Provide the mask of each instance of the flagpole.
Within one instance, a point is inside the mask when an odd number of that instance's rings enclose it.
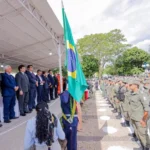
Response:
[[[63,0],[61,0],[61,3],[63,9],[64,7]]]
[[[58,47],[58,51],[59,63],[59,67],[60,81],[60,88],[61,94],[63,92],[63,88],[62,75],[62,68],[61,59],[62,55],[61,52],[61,47],[60,42],[59,40]]]

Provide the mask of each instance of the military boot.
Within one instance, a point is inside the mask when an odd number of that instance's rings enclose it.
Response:
[[[117,117],[116,115],[116,119],[121,119],[122,118],[121,113],[118,113]]]
[[[113,108],[113,107],[112,103],[109,107],[109,108]]]
[[[132,135],[135,141],[138,141],[138,139],[135,133],[132,134]]]
[[[125,120],[126,126],[129,127],[130,127],[130,125],[129,121]]]
[[[117,110],[115,109],[111,111],[114,113],[117,113]]]

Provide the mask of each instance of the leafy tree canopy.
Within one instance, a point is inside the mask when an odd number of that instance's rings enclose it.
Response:
[[[92,77],[95,73],[99,71],[99,67],[98,60],[94,57],[96,56],[90,55],[84,55],[82,58],[82,63],[81,61],[82,65],[82,68],[84,73],[87,78]]]
[[[103,70],[106,63],[109,62],[113,62],[117,56],[125,50],[131,45],[127,44],[126,43],[126,39],[119,29],[115,29],[107,33],[94,34],[88,35],[83,38],[79,39],[77,42],[77,48],[81,56],[88,55],[94,55],[94,57],[98,60],[99,66],[99,70],[100,74],[101,74]]]
[[[150,55],[146,52],[145,51],[140,49],[136,47],[133,47],[133,48],[126,50],[122,55],[117,58],[114,65],[116,72],[116,74],[122,74],[127,75],[140,74],[144,69],[142,68],[142,64],[149,62],[150,58]]]

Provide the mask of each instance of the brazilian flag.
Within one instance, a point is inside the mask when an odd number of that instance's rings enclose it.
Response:
[[[87,85],[84,74],[83,73],[79,59],[78,54],[74,41],[72,33],[67,17],[62,3],[62,10],[63,20],[64,30],[64,34],[66,49],[66,64],[68,75],[68,90],[72,97],[78,102],[80,102],[85,91],[87,87]]]

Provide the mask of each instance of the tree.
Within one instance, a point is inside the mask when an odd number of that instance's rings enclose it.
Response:
[[[112,75],[116,75],[117,73],[114,65],[107,65],[103,72],[103,74]]]
[[[92,77],[95,73],[99,71],[99,67],[98,60],[92,55],[84,55],[82,58],[82,63],[81,61],[83,71],[85,75],[87,78]]]
[[[145,62],[149,62],[150,58],[150,55],[146,52],[145,51],[140,49],[136,47],[134,47],[132,48],[127,50],[120,56],[116,59],[115,64],[115,68],[117,69],[115,69],[118,74],[131,75],[136,74],[140,74],[144,69],[142,68],[142,64],[147,63]]]
[[[98,60],[99,66],[99,72],[101,76],[103,71],[105,64],[109,62],[114,62],[114,61],[116,57],[130,46],[129,44],[125,44],[126,40],[124,36],[121,32],[121,30],[116,29],[111,31],[107,33],[94,34],[88,35],[87,35],[83,38],[79,39],[77,42],[77,48],[81,56],[88,55],[94,55],[94,57]]]
[[[67,71],[66,67],[63,66],[62,69],[62,75],[63,77],[67,77]],[[55,68],[54,70],[53,68],[53,73],[59,73],[59,68]]]

